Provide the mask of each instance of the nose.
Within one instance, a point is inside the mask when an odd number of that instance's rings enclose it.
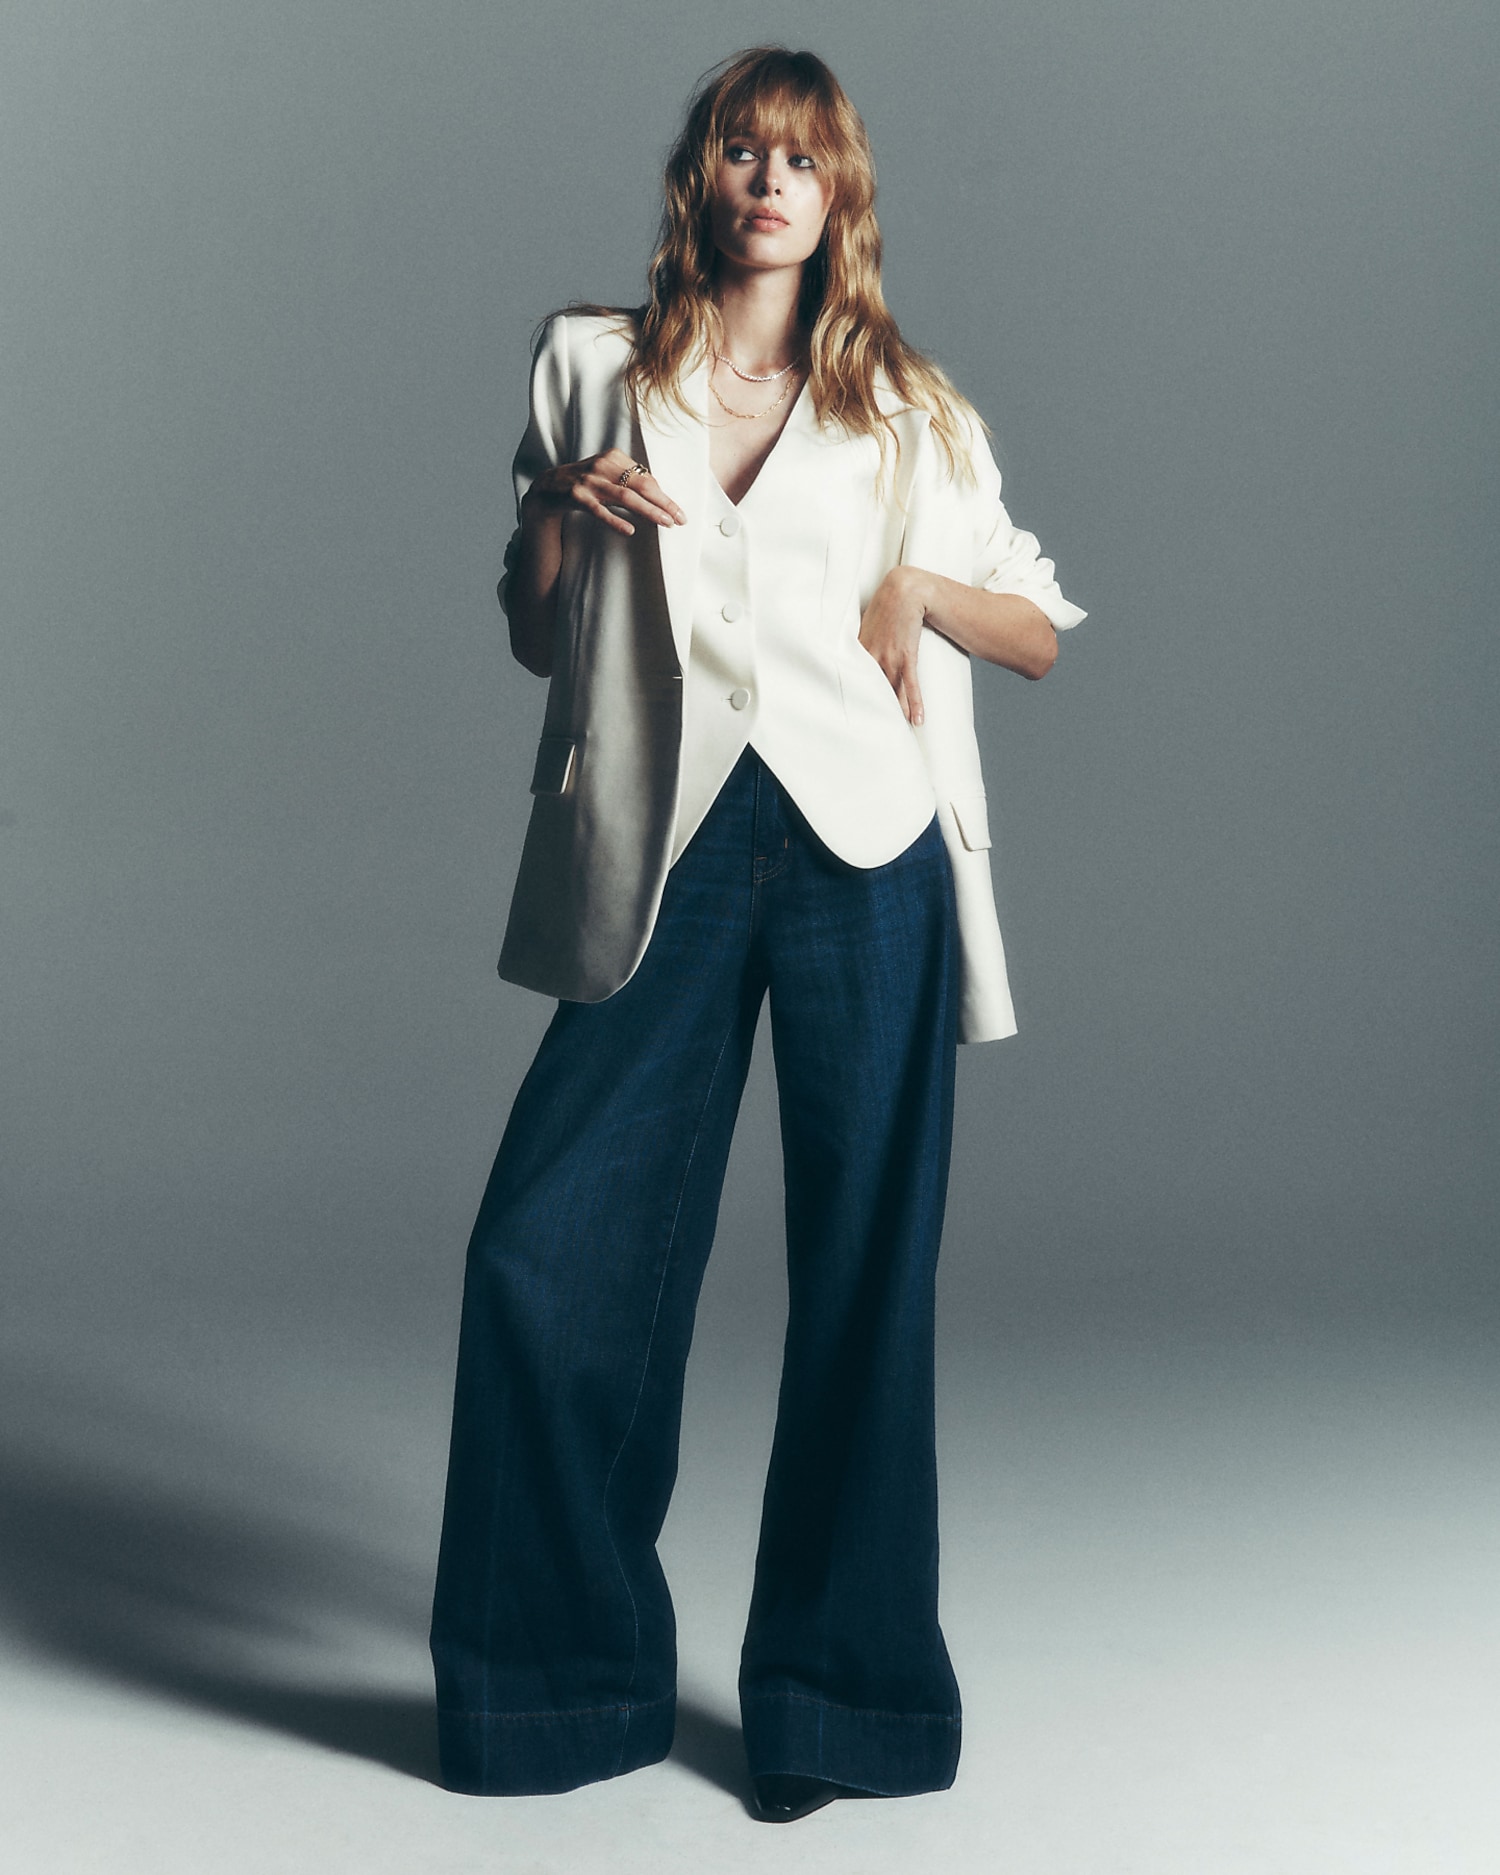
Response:
[[[781,174],[775,167],[775,158],[770,158],[765,163],[758,165],[754,181],[755,192],[762,195],[781,194]]]

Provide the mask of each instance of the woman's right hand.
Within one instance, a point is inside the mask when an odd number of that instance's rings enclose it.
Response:
[[[636,531],[631,521],[610,511],[619,508],[664,527],[685,524],[686,516],[647,470],[622,450],[613,449],[579,462],[561,464],[545,471],[531,483],[521,505],[521,519],[561,516],[574,506],[593,514],[614,530],[629,536]]]
[[[555,465],[533,479],[521,503],[521,528],[513,563],[502,588],[513,653],[527,669],[544,676],[551,672],[557,585],[562,561],[562,521],[568,512],[580,509],[594,515],[615,532],[634,535],[634,523],[610,510],[618,508],[663,527],[682,525],[687,518],[644,467],[637,467],[625,451],[614,449],[582,461]]]

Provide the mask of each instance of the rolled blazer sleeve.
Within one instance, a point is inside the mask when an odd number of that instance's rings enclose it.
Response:
[[[1001,499],[1001,476],[983,434],[974,426],[971,433],[971,458],[976,485],[970,497],[974,511],[974,560],[970,583],[993,592],[1018,594],[1034,602],[1057,630],[1071,628],[1087,617],[1087,613],[1067,600],[1056,583],[1054,562],[1041,554],[1037,537],[1013,524]]]
[[[508,588],[520,543],[519,513],[521,501],[533,481],[548,469],[571,459],[568,448],[572,376],[568,348],[567,321],[565,315],[555,315],[543,329],[532,364],[529,399],[530,411],[527,427],[513,461],[512,470],[518,519],[504,552],[504,569],[496,591],[502,608],[508,613]]]

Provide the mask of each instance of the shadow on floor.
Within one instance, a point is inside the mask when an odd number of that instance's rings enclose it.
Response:
[[[0,1616],[32,1649],[105,1679],[274,1729],[432,1781],[437,1779],[435,1725],[430,1698],[282,1680],[256,1662],[295,1660],[300,1641],[315,1658],[331,1626],[410,1636],[423,1615],[419,1586],[395,1560],[325,1528],[302,1527],[282,1508],[237,1502],[189,1459],[176,1488],[90,1463],[13,1452],[0,1460]]]
[[[368,1635],[375,1650],[396,1640],[407,1657],[426,1638],[429,1574],[310,1509],[309,1478],[290,1452],[281,1471],[267,1445],[227,1451],[224,1436],[140,1401],[58,1386],[56,1378],[4,1390],[0,1418],[8,1448],[0,1455],[0,1619],[32,1649],[88,1674],[233,1720],[251,1723],[436,1784],[440,1782],[434,1709],[430,1694],[327,1684],[297,1672],[297,1655],[327,1660],[327,1635]],[[744,1799],[749,1786],[739,1726],[692,1699],[680,1702],[672,1759],[696,1776]]]
[[[750,1797],[750,1781],[740,1725],[689,1699],[679,1698],[671,1759],[710,1784],[748,1804]]]

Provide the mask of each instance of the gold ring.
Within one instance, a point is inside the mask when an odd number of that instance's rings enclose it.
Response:
[[[648,472],[645,464],[633,461],[617,479],[620,486],[626,486],[632,477],[638,474],[643,474]]]

